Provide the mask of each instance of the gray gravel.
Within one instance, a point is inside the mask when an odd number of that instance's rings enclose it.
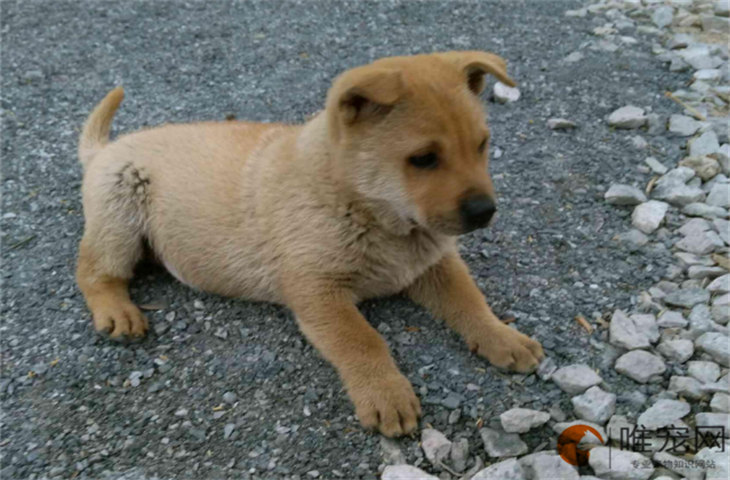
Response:
[[[612,183],[634,185],[648,154],[667,166],[684,138],[653,134],[677,107],[658,93],[683,87],[690,75],[668,71],[651,53],[650,40],[634,45],[588,47],[603,20],[593,16],[566,18],[562,13],[583,3],[570,0],[454,2],[287,2],[125,2],[60,0],[52,2],[3,1],[0,105],[2,109],[2,364],[0,372],[2,478],[269,478],[296,475],[300,478],[375,478],[383,463],[379,437],[361,430],[334,372],[301,337],[290,314],[281,307],[210,296],[184,287],[158,268],[144,268],[133,285],[134,300],[159,309],[149,312],[153,330],[148,338],[133,345],[114,344],[95,336],[72,274],[83,223],[80,201],[81,172],[75,154],[79,127],[94,104],[112,87],[123,83],[128,96],[115,120],[116,133],[171,121],[222,120],[228,116],[264,121],[302,121],[321,107],[330,81],[339,71],[383,56],[453,49],[485,49],[505,56],[522,95],[515,103],[488,105],[494,152],[503,152],[491,166],[501,213],[493,228],[463,237],[463,255],[497,314],[516,317],[516,327],[540,339],[556,365],[585,364],[596,370],[619,394],[616,412],[635,416],[658,385],[638,385],[612,368],[618,353],[602,327],[589,334],[573,319],[579,313],[593,322],[609,318],[614,309],[632,310],[632,295],[657,283],[673,260],[668,237],[634,249],[613,239],[628,227],[631,211],[605,204],[603,195]],[[401,297],[365,303],[361,310],[389,341],[398,364],[413,383],[424,407],[424,420],[451,439],[467,438],[472,452],[467,468],[487,460],[476,420],[488,422],[512,407],[570,413],[571,403],[556,384],[530,376],[503,374],[470,353],[453,333]],[[625,104],[643,108],[650,130],[612,130],[602,120]],[[436,474],[414,439],[397,440],[407,461]],[[546,445],[555,448],[555,434],[539,428],[521,436],[530,451]],[[709,335],[696,344],[722,362],[728,357]],[[548,118],[569,118],[578,128],[567,131],[548,129]],[[683,207],[697,215],[715,215],[704,203]],[[689,63],[708,62],[706,52],[697,51],[684,60]],[[677,304],[692,303],[690,288],[679,290]],[[637,150],[630,138],[642,135],[650,150]],[[667,213],[664,223],[678,228],[680,219]]]

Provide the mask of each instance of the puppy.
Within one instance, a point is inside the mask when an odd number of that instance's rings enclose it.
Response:
[[[328,94],[325,109],[303,125],[230,122],[169,125],[137,132],[108,143],[110,122],[124,95],[121,87],[111,91],[91,113],[80,136],[79,157],[84,169],[83,202],[86,223],[79,254],[77,280],[93,316],[94,328],[115,338],[145,336],[148,321],[129,297],[128,283],[147,243],[173,276],[192,287],[222,295],[280,303],[291,308],[304,335],[338,371],[363,426],[380,430],[385,436],[396,436],[416,430],[421,408],[411,386],[395,365],[385,341],[357,310],[358,301],[403,292],[441,318],[464,338],[469,348],[499,367],[524,372],[534,369],[543,355],[540,344],[500,322],[490,309],[458,254],[456,236],[487,225],[495,212],[495,194],[488,170],[489,133],[480,99],[487,73],[512,86],[504,60],[491,53],[467,51],[387,58],[345,72],[335,80]]]

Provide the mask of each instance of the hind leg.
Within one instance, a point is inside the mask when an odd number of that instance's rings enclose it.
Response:
[[[84,187],[84,204],[86,223],[84,235],[81,242],[77,270],[77,281],[92,314],[94,327],[99,333],[107,333],[114,339],[144,336],[148,328],[148,320],[130,299],[128,287],[135,266],[143,256],[143,207],[139,197],[145,193],[137,185],[130,184],[127,169],[114,175],[114,182],[94,182],[92,178]]]

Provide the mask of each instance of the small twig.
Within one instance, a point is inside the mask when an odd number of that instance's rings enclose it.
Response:
[[[593,333],[593,328],[591,324],[581,315],[580,314],[575,317],[575,321],[589,334]]]
[[[702,121],[706,121],[706,117],[701,113],[693,107],[689,105],[677,97],[670,91],[665,92],[665,96],[670,99],[682,106],[696,118]]]
[[[653,189],[654,186],[660,177],[656,176],[655,176],[650,179],[645,189],[645,195],[649,195]]]
[[[22,240],[17,242],[14,244],[7,247],[11,250],[15,249],[31,241],[36,238],[37,234],[36,236],[35,234]]]

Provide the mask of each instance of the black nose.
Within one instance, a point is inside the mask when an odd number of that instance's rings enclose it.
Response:
[[[461,202],[460,209],[463,224],[466,231],[469,231],[486,226],[496,211],[496,206],[493,199],[486,195],[475,195],[466,198]]]

